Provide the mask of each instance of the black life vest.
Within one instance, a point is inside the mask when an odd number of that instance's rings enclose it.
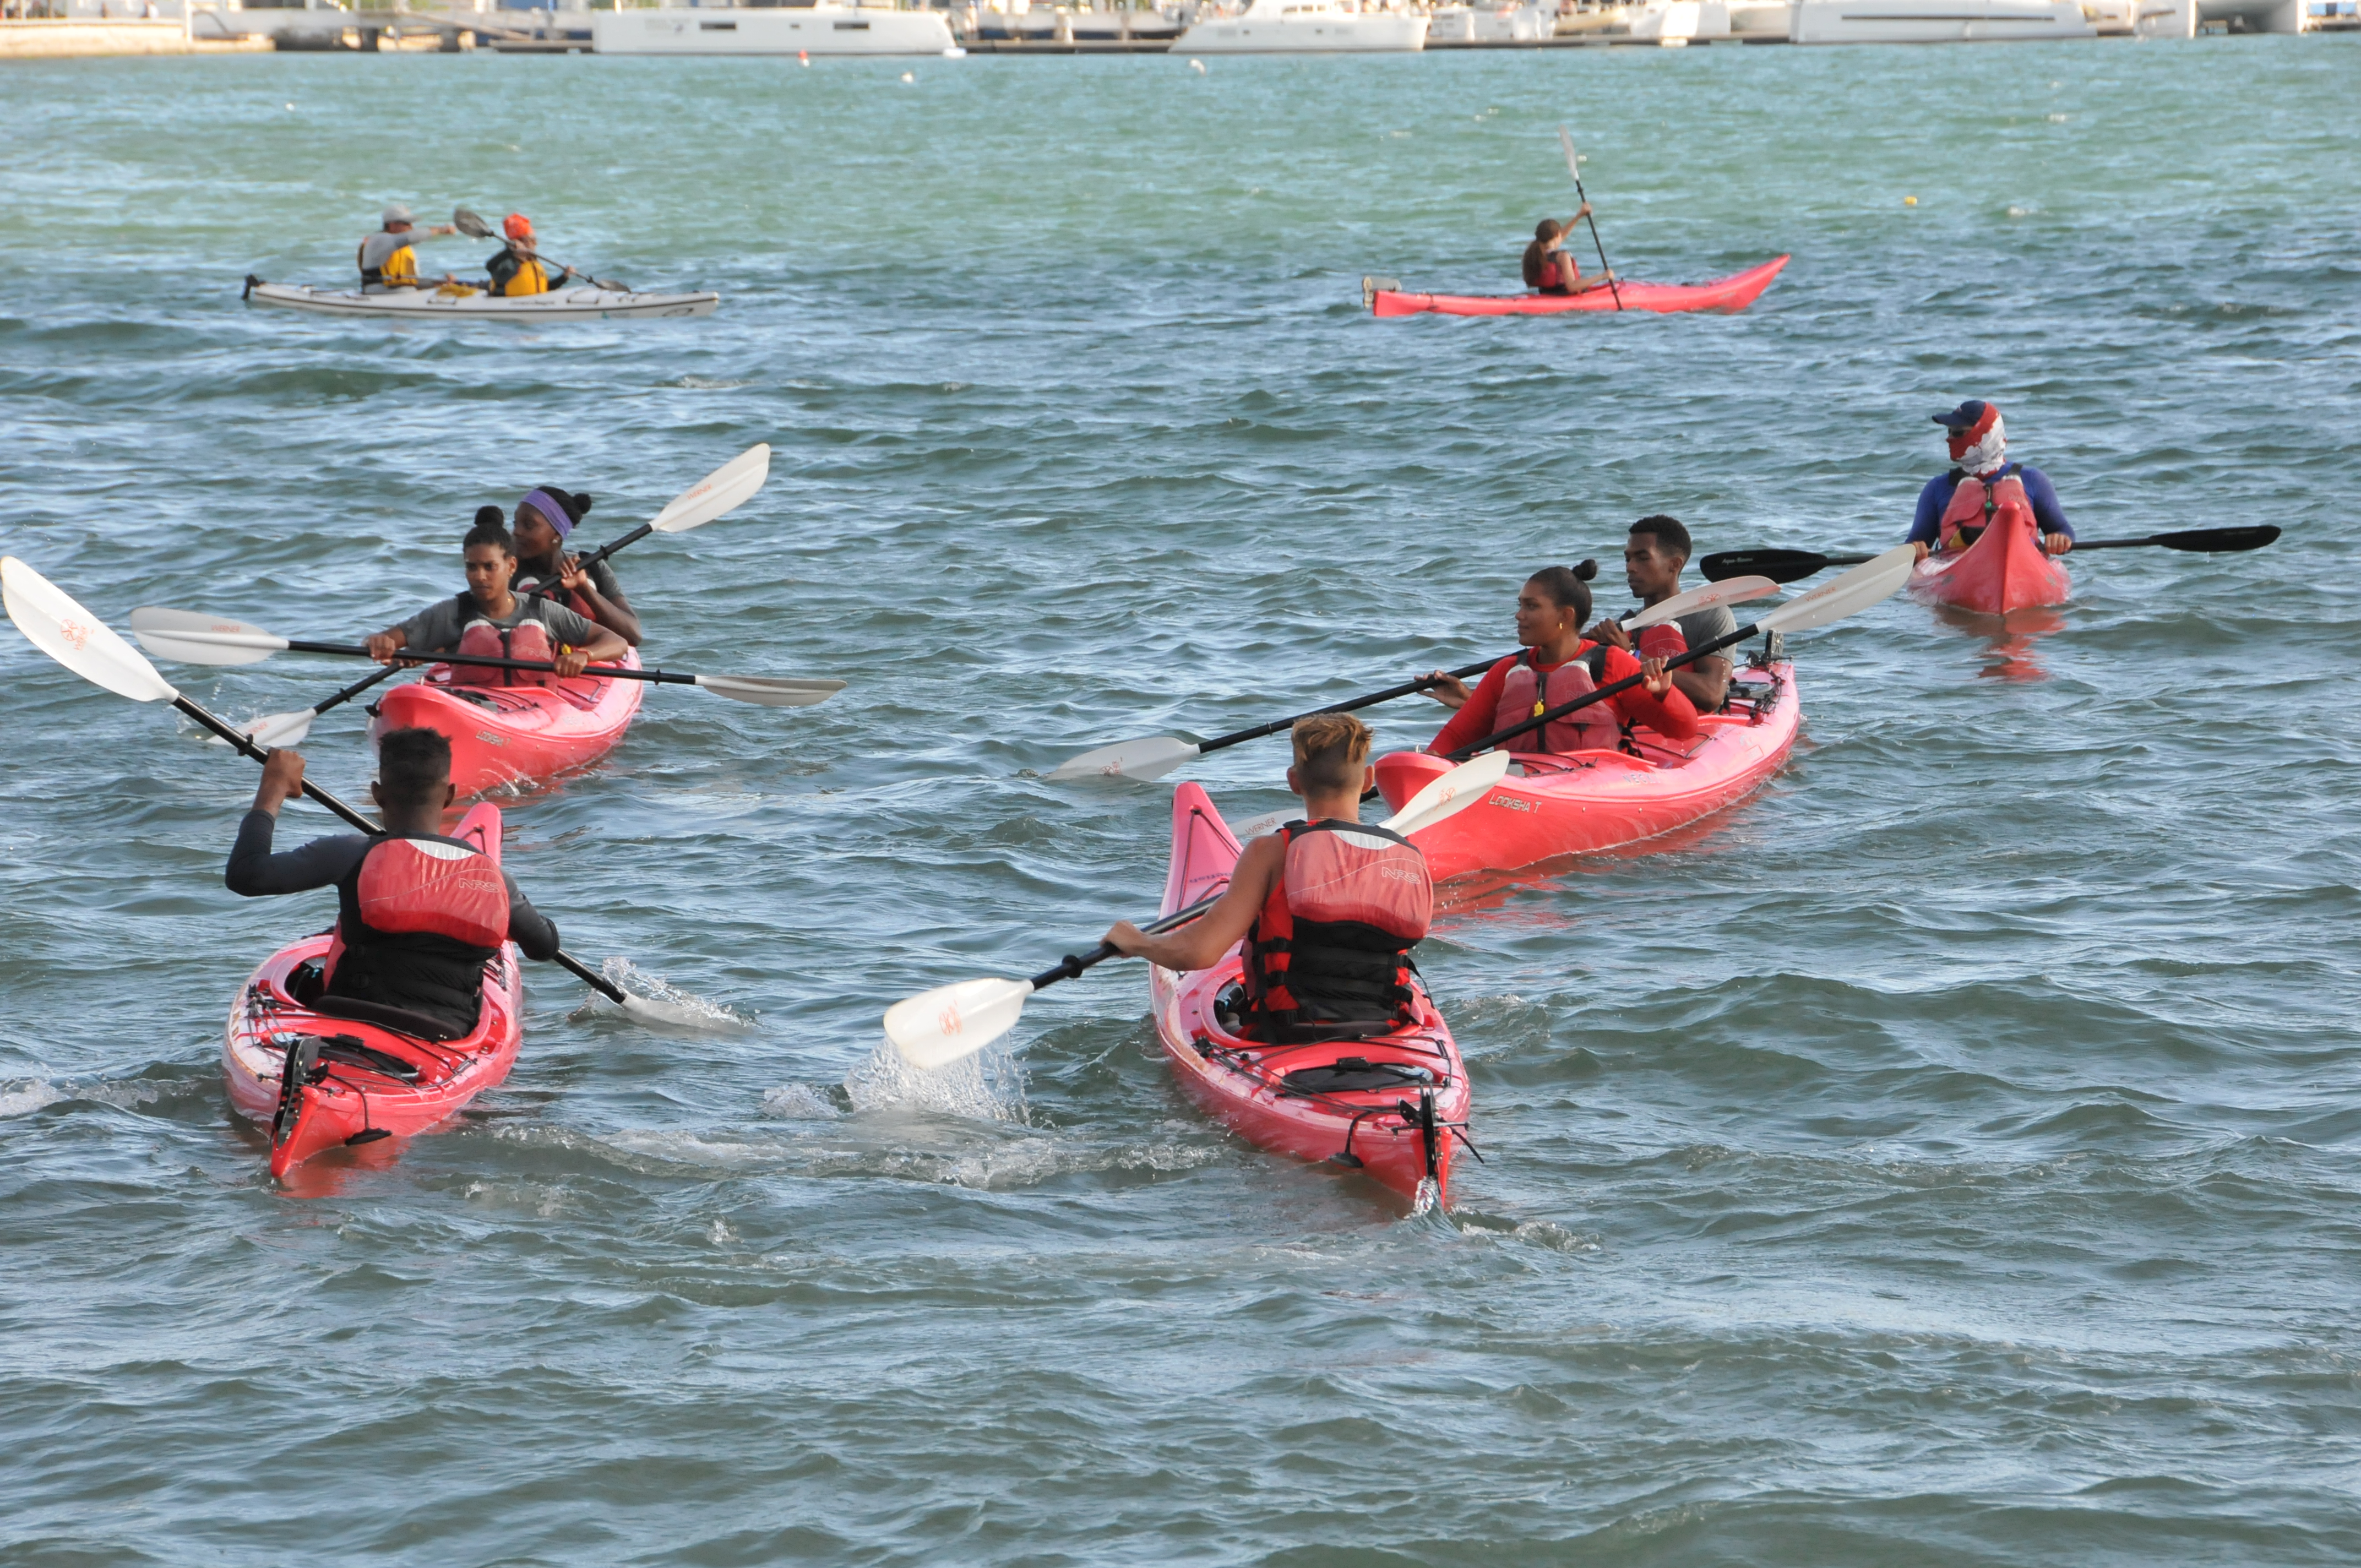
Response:
[[[1329,1036],[1356,1029],[1379,1034],[1413,1021],[1415,1013],[1409,953],[1429,928],[1433,905],[1431,880],[1422,850],[1389,828],[1337,819],[1289,823],[1281,830],[1286,845],[1284,867],[1246,938],[1245,979],[1252,1014],[1265,1035],[1275,1040]]]
[[[337,885],[340,916],[325,962],[324,993],[405,1009],[444,1023],[456,1038],[473,1030],[479,1015],[483,971],[508,937],[509,893],[499,867],[467,843],[441,836],[386,836],[376,839]]]

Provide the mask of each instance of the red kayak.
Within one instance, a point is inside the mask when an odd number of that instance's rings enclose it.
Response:
[[[1672,742],[1642,728],[1631,732],[1636,753],[1604,750],[1561,754],[1516,753],[1514,770],[1481,803],[1410,837],[1426,854],[1431,875],[1438,882],[1486,871],[1510,872],[1564,856],[1603,850],[1664,834],[1722,808],[1752,792],[1783,764],[1797,736],[1800,707],[1791,663],[1737,671],[1725,713],[1702,718],[1703,735],[1691,742]],[[1378,787],[1394,810],[1454,764],[1444,758],[1420,751],[1389,753],[1377,762]]]
[[[1393,317],[1426,313],[1468,316],[1544,315],[1583,312],[1640,311],[1663,313],[1701,311],[1736,312],[1745,310],[1770,284],[1790,258],[1784,254],[1756,267],[1711,282],[1692,285],[1624,281],[1614,291],[1604,288],[1576,295],[1458,296],[1404,292],[1390,289],[1370,290],[1368,302],[1376,317]]]
[[[642,705],[644,682],[587,675],[551,685],[493,686],[453,684],[450,666],[434,665],[420,680],[391,688],[373,709],[372,737],[396,728],[425,727],[445,734],[452,744],[453,779],[463,797],[555,777],[597,761],[620,740]],[[627,652],[622,667],[640,668],[636,650]]]
[[[519,950],[510,943],[486,970],[478,1025],[465,1037],[437,1042],[401,1030],[397,1011],[351,1005],[378,1015],[372,1022],[316,1011],[328,935],[300,940],[272,955],[248,980],[230,1012],[224,1036],[223,1067],[229,1096],[236,1112],[271,1132],[270,1173],[277,1179],[324,1150],[414,1135],[445,1120],[507,1077],[521,1045],[522,997]],[[498,862],[501,823],[498,807],[481,804],[467,813],[453,836],[471,842]]]
[[[2071,575],[2061,558],[2046,554],[2035,523],[2027,518],[2015,528],[1998,523],[1986,528],[1965,551],[1932,554],[1914,569],[1908,586],[1914,593],[1928,602],[1995,617],[2021,609],[2063,605],[2070,595]]]
[[[1447,1203],[1453,1145],[1466,1119],[1471,1094],[1455,1041],[1422,985],[1417,991],[1417,1023],[1385,1036],[1277,1047],[1243,1038],[1225,1025],[1220,1010],[1224,992],[1240,984],[1244,960],[1235,948],[1211,970],[1183,974],[1151,967],[1151,999],[1160,1040],[1183,1087],[1202,1109],[1259,1148],[1363,1171],[1414,1203],[1429,1190],[1439,1205]],[[1174,797],[1171,861],[1162,911],[1176,911],[1225,887],[1241,847],[1201,785],[1180,785]]]

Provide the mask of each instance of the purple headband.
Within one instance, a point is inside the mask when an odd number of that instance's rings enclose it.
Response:
[[[529,506],[544,517],[562,540],[569,535],[576,524],[567,509],[545,488],[536,488],[524,496],[519,507]]]

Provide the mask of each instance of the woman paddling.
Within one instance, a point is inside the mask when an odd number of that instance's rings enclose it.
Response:
[[[1626,725],[1643,726],[1670,740],[1685,742],[1700,733],[1697,710],[1668,674],[1664,659],[1646,658],[1586,640],[1580,629],[1591,614],[1592,599],[1587,586],[1568,568],[1554,565],[1533,575],[1520,592],[1516,614],[1518,641],[1526,652],[1498,662],[1471,692],[1461,680],[1436,670],[1429,695],[1457,711],[1427,750],[1444,755],[1610,683],[1642,674],[1643,685],[1583,707],[1510,742],[1513,750],[1561,753],[1620,748]]]
[[[516,508],[512,531],[518,556],[515,584],[520,592],[548,581],[558,584],[552,595],[559,603],[616,634],[633,648],[642,644],[642,628],[609,563],[597,561],[587,571],[579,566],[577,556],[564,552],[564,542],[593,505],[593,497],[544,485],[529,493]],[[499,521],[498,508],[488,508],[495,523]]]
[[[1606,271],[1597,281],[1585,282],[1574,253],[1565,244],[1575,225],[1591,214],[1592,208],[1586,201],[1575,215],[1563,223],[1546,218],[1537,225],[1534,239],[1526,248],[1521,265],[1524,283],[1543,295],[1570,296],[1609,287],[1615,275]]]

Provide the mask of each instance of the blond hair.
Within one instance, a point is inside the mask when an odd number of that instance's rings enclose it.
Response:
[[[1290,730],[1295,765],[1306,790],[1334,790],[1359,786],[1359,771],[1366,763],[1373,743],[1372,731],[1356,716],[1345,713],[1317,713],[1297,719]]]

